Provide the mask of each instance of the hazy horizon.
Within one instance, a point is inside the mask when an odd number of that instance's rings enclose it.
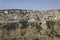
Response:
[[[56,9],[60,9],[60,0],[0,0],[0,9],[25,9],[38,10],[49,10]]]

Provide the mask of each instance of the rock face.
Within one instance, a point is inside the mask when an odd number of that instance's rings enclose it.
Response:
[[[33,10],[23,10],[23,9],[6,9],[6,10],[4,9],[4,10],[0,10],[0,36],[1,38],[4,38],[4,35],[5,35],[10,38],[13,37],[13,38],[16,38],[16,37],[18,38],[23,35],[24,37],[27,36],[28,37],[33,34],[33,35],[42,35],[45,36],[51,33],[51,31],[53,28],[52,29],[48,29],[48,26],[46,24],[47,21],[53,21],[56,22],[56,24],[59,25],[57,23],[58,20],[60,22],[59,20],[60,20],[60,10],[58,9],[58,10],[47,10],[45,11],[45,10],[38,11],[38,10],[34,11]],[[37,32],[36,25],[42,23],[41,26],[44,29],[40,31],[40,34]],[[58,27],[56,27],[56,25],[54,27],[55,28],[54,31],[57,31],[57,29],[56,28],[58,28]],[[57,32],[59,35],[60,33]],[[22,40],[24,40],[23,38]],[[13,39],[10,39],[13,40]],[[33,39],[30,39],[33,40]],[[33,30],[35,30],[33,31]],[[10,32],[12,32],[10,33]],[[27,40],[26,38],[25,38]],[[55,29],[56,29],[56,30]],[[28,30],[28,31],[27,31]],[[54,34],[54,33],[53,33]],[[8,36],[7,35],[8,35]],[[37,36],[36,36],[37,37]],[[39,38],[39,37],[38,38]],[[14,40],[15,40],[15,39]],[[17,40],[17,39],[16,39]]]

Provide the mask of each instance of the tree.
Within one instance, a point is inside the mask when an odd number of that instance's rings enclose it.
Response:
[[[6,31],[9,37],[10,34],[9,33],[12,29],[14,31],[18,28],[19,28],[18,24],[16,23],[7,23],[7,24],[2,26],[3,31],[4,29],[8,30]],[[5,35],[5,31],[4,34],[2,35]]]
[[[49,29],[53,30],[54,28],[54,26],[55,22],[53,21],[47,21],[46,24],[48,26],[48,30]]]
[[[27,25],[28,21],[26,20],[22,20],[18,23],[22,24],[22,28],[21,26],[22,29],[27,28],[28,24]]]
[[[41,26],[42,23],[38,24],[36,24],[36,28],[38,31],[39,33],[43,28]]]
[[[16,30],[14,29],[18,28],[18,24],[16,23],[8,23],[1,28],[4,29],[5,29],[9,31],[12,30]]]
[[[47,21],[46,24],[48,27],[47,28],[51,30],[50,34],[47,35],[51,36],[52,33],[53,35],[54,30],[54,26],[55,22],[53,21]]]

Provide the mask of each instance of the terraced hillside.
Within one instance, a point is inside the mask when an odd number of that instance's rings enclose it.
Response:
[[[60,10],[59,9],[55,10],[45,10],[47,11],[43,10],[39,11],[40,10],[34,10],[36,11],[31,10],[17,9],[3,9],[5,10],[0,10],[0,40],[59,40],[60,38],[60,30],[59,32],[60,28]]]

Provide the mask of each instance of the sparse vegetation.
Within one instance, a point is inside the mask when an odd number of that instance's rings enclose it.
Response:
[[[36,39],[32,39],[35,40],[40,40],[38,38],[34,38]]]
[[[55,22],[53,21],[47,21],[46,24],[48,27],[48,29],[54,28],[54,26]]]
[[[27,20],[23,20],[19,22],[21,24],[22,24],[21,30],[22,29],[27,28],[28,24],[27,25]]]
[[[36,28],[38,31],[39,33],[43,28],[41,26],[42,23],[39,24],[38,25],[37,23]]]
[[[9,23],[5,25],[1,28],[3,29],[10,30],[15,30],[18,26],[18,24],[16,23]]]
[[[47,28],[51,30],[50,34],[48,34],[48,36],[52,36],[50,35],[55,33],[53,33],[54,31],[54,26],[55,22],[53,21],[47,21],[46,24],[48,27]]]
[[[60,34],[59,34],[55,31],[54,30],[55,34],[53,34],[54,36],[60,38]]]
[[[31,10],[15,10],[14,8],[13,10],[0,10],[0,12],[1,14],[0,14],[0,38],[1,38],[0,40],[44,40],[46,38],[45,36],[49,37],[49,38],[54,38],[55,37],[56,38],[57,37],[57,38],[60,38],[60,33],[59,33],[60,31],[59,30],[60,30],[60,18],[59,17],[60,17],[59,11],[60,12],[60,9],[59,10],[50,10],[50,11],[49,10],[44,11],[43,9],[42,11],[35,11],[34,9],[32,12]],[[57,29],[54,29],[56,27]],[[6,37],[6,39],[4,39]],[[6,12],[6,11],[8,11]],[[48,20],[48,19],[50,19]],[[54,20],[52,21],[52,20]],[[41,22],[39,23],[39,22]],[[46,26],[46,25],[48,25]],[[42,27],[42,26],[44,26]],[[45,27],[43,28],[43,27]],[[34,12],[35,11],[35,12]],[[20,20],[20,21],[19,20]],[[9,22],[8,22],[9,21]],[[46,23],[45,22],[46,22]],[[47,35],[48,35],[48,36]],[[41,36],[42,36],[42,37]],[[50,40],[50,39],[49,40]]]
[[[49,29],[51,29],[51,33],[49,35],[50,37],[52,33],[54,37],[55,36],[59,38],[60,38],[60,35],[55,31],[54,30],[54,26],[55,22],[53,21],[49,21],[46,23]]]
[[[58,35],[53,35],[55,36],[59,38],[60,38],[60,35],[56,34]]]

